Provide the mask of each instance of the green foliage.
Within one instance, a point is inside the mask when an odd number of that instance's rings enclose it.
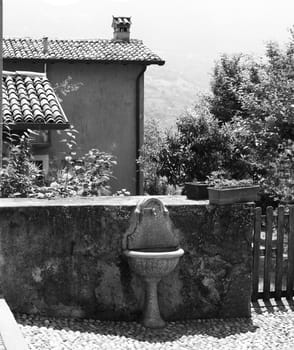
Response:
[[[110,189],[109,182],[112,177],[113,167],[117,163],[113,156],[107,153],[94,149],[92,149],[78,160],[74,160],[69,156],[65,157],[65,167],[61,170],[57,170],[55,177],[51,178],[50,186],[36,187],[32,196],[40,198],[68,197],[75,196],[96,196],[107,195],[111,194]]]
[[[95,196],[109,194],[109,182],[112,176],[113,168],[117,163],[113,156],[107,153],[94,149],[92,149],[87,153],[78,161],[67,160],[69,164],[66,168],[65,185],[73,187],[81,196],[93,195]]]
[[[67,76],[67,78],[60,82],[56,83],[53,87],[54,90],[60,102],[62,102],[62,96],[64,97],[73,92],[77,91],[84,84],[81,82],[73,82],[73,80],[71,76]]]
[[[30,130],[22,135],[10,135],[8,141],[8,155],[3,160],[3,167],[0,171],[0,176],[1,180],[0,189],[2,197],[27,197],[31,192],[33,188],[37,183],[40,172],[33,162],[32,160],[30,146]]]
[[[221,122],[228,122],[234,117],[240,115],[244,116],[245,112],[242,107],[242,103],[238,93],[245,79],[247,82],[249,67],[251,66],[249,57],[241,54],[229,56],[224,54],[216,64],[214,68],[211,85],[212,96],[208,97],[210,108],[210,112]]]
[[[265,59],[259,60],[241,54],[229,56],[224,54],[216,64],[213,75],[211,84],[212,90],[212,96],[209,97],[210,109],[211,113],[221,122],[231,121],[234,117],[249,118],[252,123],[267,123],[267,131],[274,134],[282,140],[287,139],[294,139],[294,34],[291,30],[291,38],[283,51],[275,42],[268,43],[266,47],[266,54]]]
[[[225,178],[234,180],[251,179],[261,184],[261,193],[264,197],[276,201],[293,201],[293,171],[294,110],[294,31],[291,31],[291,38],[285,49],[281,49],[276,43],[267,44],[265,59],[261,60],[242,54],[230,56],[226,55],[221,56],[214,69],[211,86],[212,94],[204,97],[178,120],[176,132],[166,134],[163,142],[153,143],[151,138],[157,134],[150,130],[149,148],[146,153],[151,157],[145,158],[150,166],[147,179],[167,179],[168,184],[181,185],[185,182],[196,180],[203,181],[212,176],[215,171],[219,171]],[[287,177],[281,177],[284,162],[289,170]]]
[[[65,131],[67,136],[63,141],[67,145],[68,151],[64,160],[65,164],[63,168],[50,175],[50,179],[46,181],[39,170],[35,165],[31,156],[30,133],[25,133],[19,137],[15,135],[8,138],[8,155],[5,159],[3,166],[0,173],[1,179],[1,193],[2,197],[25,197],[48,198],[78,196],[97,196],[110,194],[110,189],[109,182],[112,177],[113,166],[117,163],[113,156],[109,154],[96,149],[92,149],[78,160],[73,160],[76,153],[74,149],[76,143],[75,138],[76,130],[72,127]]]
[[[144,176],[144,192],[145,192],[151,195],[158,194],[165,194],[167,187],[167,180],[159,175],[162,167],[160,158],[160,154],[165,146],[165,141],[166,137],[160,128],[158,123],[155,119],[151,119],[146,121],[144,128],[144,143],[140,151],[140,155],[137,161]]]
[[[266,173],[268,164],[276,151],[276,140],[275,135],[268,132],[267,128],[265,123],[255,123],[254,120],[244,119],[240,117],[232,119],[232,122],[225,125],[230,136],[230,154],[225,159],[223,163],[223,169],[230,173],[230,176],[237,179],[250,178],[257,180]]]
[[[268,163],[267,171],[266,176],[261,178],[260,182],[262,190],[262,195],[265,196],[270,197],[274,202],[278,202],[282,201],[287,203],[289,202],[294,203],[294,142],[290,141],[282,143],[279,147],[277,155],[271,159]]]
[[[256,65],[258,68],[257,73],[258,77],[258,81],[253,83],[245,80],[238,92],[242,104],[242,108],[253,118],[261,122],[265,121],[270,127],[270,132],[275,133],[280,140],[290,139],[294,140],[294,52],[293,48],[294,42],[294,38],[292,34],[292,39],[284,51],[280,49],[276,44],[270,43],[267,45],[266,62],[262,64]]]
[[[195,180],[204,181],[211,172],[219,169],[222,165],[225,159],[230,152],[230,137],[225,127],[219,127],[218,121],[210,114],[205,101],[200,105],[196,105],[193,109],[188,110],[185,115],[178,120],[176,133],[167,135],[166,142],[166,147],[161,150],[160,155],[161,169],[159,173],[162,176],[166,176],[169,184],[178,185],[182,185],[186,182]]]
[[[292,29],[290,40],[283,50],[278,44],[272,42],[267,44],[265,59],[259,60],[240,55],[228,56],[222,56],[215,69],[212,84],[213,95],[209,100],[211,106],[210,110],[221,122],[230,121],[229,127],[232,140],[232,154],[223,165],[233,178],[251,177],[260,182],[263,196],[275,201],[293,201],[293,171],[285,178],[281,178],[281,165],[287,157],[289,169],[293,168],[292,146],[294,139],[294,34]]]
[[[230,174],[228,172],[224,171],[215,171],[211,173],[211,174],[207,179],[207,183],[215,188],[226,188],[231,187],[229,188],[236,187],[246,187],[254,185],[254,183],[252,179],[243,179],[239,180],[232,178],[230,178]]]

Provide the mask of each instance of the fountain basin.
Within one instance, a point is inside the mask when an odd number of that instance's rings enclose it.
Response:
[[[178,263],[180,258],[184,253],[183,249],[179,248],[174,250],[166,251],[162,250],[158,251],[140,250],[127,250],[123,253],[128,257],[128,262],[132,270],[139,275],[143,277],[156,277],[161,278],[167,275],[174,270]]]
[[[145,303],[141,322],[145,327],[152,328],[161,328],[165,327],[165,322],[161,316],[158,303],[157,286],[161,279],[173,271],[177,265],[181,256],[184,254],[184,250],[182,248],[171,250],[166,251],[161,249],[158,251],[150,251],[149,249],[141,250],[127,250],[123,252],[127,256],[129,265],[131,269],[135,273],[141,277],[145,284]]]

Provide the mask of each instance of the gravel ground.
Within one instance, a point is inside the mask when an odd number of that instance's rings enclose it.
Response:
[[[219,350],[224,349],[279,349],[290,350],[294,349],[294,306],[284,302],[252,306],[252,319],[240,319],[219,320],[214,319],[179,322],[170,322],[164,330],[153,330],[147,329],[135,322],[110,322],[90,320],[62,319],[22,315],[15,315],[30,349],[55,350],[81,349],[85,350],[104,349],[110,350],[129,349],[162,349],[170,350],[192,349],[202,350],[215,349]]]

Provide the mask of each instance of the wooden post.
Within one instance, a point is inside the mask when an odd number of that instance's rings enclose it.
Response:
[[[294,279],[294,206],[290,206],[289,213],[289,226],[288,247],[288,262],[287,283],[287,297],[288,299],[292,299],[293,295]]]
[[[284,217],[285,215],[284,206],[279,206],[278,209],[278,213],[277,234],[277,240],[276,259],[275,280],[275,299],[279,300],[280,298],[281,300],[282,292],[283,269],[283,259],[284,237]]]
[[[252,301],[257,301],[258,297],[259,287],[259,277],[260,255],[260,246],[261,224],[261,216],[262,212],[260,207],[259,207],[255,209],[255,217],[254,232],[253,243],[254,241],[253,250],[253,286],[252,297]]]
[[[264,300],[269,300],[270,298],[270,293],[271,277],[270,279],[272,252],[272,244],[273,222],[273,208],[270,206],[266,208],[266,229],[265,248],[264,269]]]

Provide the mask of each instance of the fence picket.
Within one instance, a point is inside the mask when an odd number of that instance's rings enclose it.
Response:
[[[293,291],[294,271],[294,206],[290,206],[289,211],[289,225],[288,246],[288,261],[287,282],[287,298],[290,299],[293,297]]]
[[[261,208],[257,207],[255,211],[254,233],[253,240],[253,272],[252,281],[253,285],[252,296],[252,300],[255,301],[258,299],[259,283],[259,271],[260,249],[260,245],[261,223],[261,216],[262,212]]]
[[[273,221],[273,209],[271,206],[266,208],[266,230],[265,247],[264,268],[264,297],[265,301],[270,299],[270,269],[271,265],[272,249],[272,243]]]
[[[277,299],[281,299],[282,293],[282,289],[283,267],[283,254],[284,232],[284,217],[285,215],[284,210],[284,206],[279,206],[278,209],[278,215],[277,234],[277,238],[276,259],[275,280],[275,298]]]
[[[264,229],[262,222],[264,217],[261,212],[261,208],[256,208],[255,213],[255,219],[253,237],[253,263],[252,286],[252,302],[260,298],[267,300],[273,297],[279,299],[286,296],[288,299],[292,299],[294,295],[294,205],[289,207],[289,213],[286,211],[284,206],[279,206],[277,216],[277,231],[274,231],[276,215],[271,207],[267,207],[265,218],[266,224]],[[286,236],[289,242],[285,241],[288,246],[286,254],[288,259],[287,267],[286,286],[283,284],[284,262],[284,240]],[[259,280],[262,276],[260,270],[261,258],[264,254],[263,279],[263,290],[259,292]],[[274,290],[271,292],[271,274],[275,273]],[[272,270],[273,266],[272,262],[274,250],[276,254],[275,271]],[[265,235],[264,250],[262,246],[263,233]],[[273,233],[277,233],[276,237],[274,236],[275,241],[273,241]],[[272,248],[274,242],[276,242],[276,248]]]

